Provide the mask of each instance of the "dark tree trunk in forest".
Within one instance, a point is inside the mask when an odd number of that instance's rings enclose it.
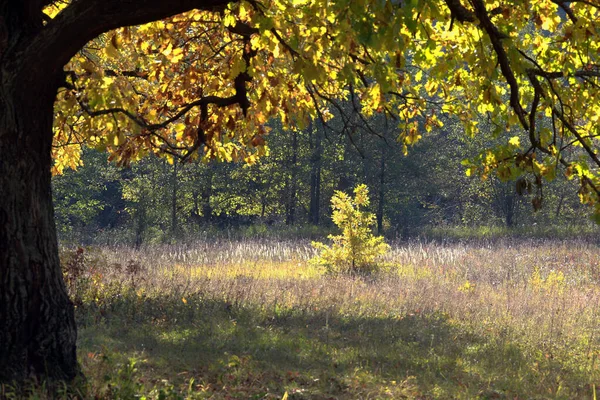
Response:
[[[512,188],[504,183],[500,184],[499,196],[500,208],[503,214],[505,222],[506,227],[510,228],[513,227],[514,223],[516,207],[516,195],[512,192]]]
[[[58,77],[27,67],[27,63],[15,51],[0,55],[0,382],[22,381],[30,377],[41,377],[52,380],[72,380],[78,373],[76,354],[76,330],[73,306],[68,297],[63,280],[59,259],[51,192],[51,156],[53,104],[59,81]]]
[[[212,191],[214,170],[214,162],[210,162],[207,167],[207,174],[206,178],[201,195],[202,203],[202,212],[205,224],[209,224],[212,220],[213,210],[211,204]]]
[[[144,241],[144,238],[148,223],[147,213],[148,207],[148,197],[146,191],[142,190],[138,204],[135,213],[135,248],[140,248]]]
[[[563,194],[561,194],[555,212],[555,217],[556,219],[560,218],[561,211],[565,197],[565,195]]]
[[[206,173],[196,178],[201,180],[199,186],[194,185],[195,188],[192,195],[193,196],[194,206],[192,213],[192,217],[199,227],[202,227],[211,223],[213,219],[212,217],[213,211],[211,204],[212,190],[214,170],[214,162],[210,161],[206,167]]]
[[[512,190],[512,186],[500,181],[493,182],[491,187],[493,194],[493,196],[491,205],[492,209],[498,218],[504,222],[506,227],[511,228],[514,224],[516,213],[517,199]]]
[[[172,194],[171,203],[171,233],[173,237],[177,236],[179,231],[177,215],[177,204],[178,182],[178,164],[176,160],[173,162],[172,177],[172,191],[171,196]]]
[[[318,225],[320,218],[320,201],[321,179],[322,147],[322,143],[320,130],[317,125],[316,129],[310,129],[311,139],[314,138],[311,142],[311,148],[312,152],[311,157],[311,167],[310,190],[310,204],[309,211],[311,224]]]
[[[377,231],[380,236],[383,232],[383,221],[384,209],[385,179],[385,156],[386,150],[383,142],[382,148],[381,155],[379,176],[380,180],[379,185],[379,200],[377,214],[376,216],[377,220]]]
[[[505,222],[507,227],[513,227],[514,223],[515,201],[514,195],[508,195],[505,200],[506,204],[506,209]]]
[[[286,221],[286,225],[294,225],[295,221],[295,216],[297,197],[297,164],[298,142],[297,133],[295,129],[292,134],[292,149],[291,170],[291,174],[290,181],[288,202],[287,206]]]

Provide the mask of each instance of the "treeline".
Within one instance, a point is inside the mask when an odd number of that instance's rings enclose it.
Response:
[[[331,227],[330,200],[335,190],[349,191],[359,183],[369,186],[372,211],[376,213],[378,232],[391,236],[405,236],[444,226],[505,226],[511,228],[558,225],[589,224],[589,210],[577,203],[576,185],[561,177],[542,187],[534,186],[519,196],[513,181],[503,182],[496,178],[484,180],[466,176],[462,161],[476,156],[488,145],[489,138],[468,139],[450,124],[436,132],[429,133],[404,154],[406,144],[397,142],[398,131],[382,118],[358,129],[346,125],[342,136],[318,121],[299,131],[285,132],[275,126],[268,136],[270,154],[254,164],[209,162],[173,163],[151,156],[122,169],[109,162],[106,155],[90,149],[84,150],[82,167],[53,179],[57,227],[63,240],[83,242],[103,241],[141,244],[145,242],[166,241],[219,230],[240,228],[258,231],[281,226],[291,226],[309,231],[311,226]],[[542,208],[534,213],[532,202],[534,198],[542,200]]]

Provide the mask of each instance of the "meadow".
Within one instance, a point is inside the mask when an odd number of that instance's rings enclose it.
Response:
[[[88,398],[209,399],[426,399],[443,398],[526,399],[595,398],[599,382],[600,332],[600,250],[593,240],[508,239],[459,241],[452,243],[418,241],[392,243],[392,250],[385,256],[383,272],[364,276],[326,274],[308,260],[316,254],[307,240],[207,240],[184,245],[155,245],[137,250],[125,247],[99,247],[62,250],[65,276],[75,304],[79,335],[79,359],[87,379],[73,395]],[[43,398],[42,390],[30,394],[31,398]]]

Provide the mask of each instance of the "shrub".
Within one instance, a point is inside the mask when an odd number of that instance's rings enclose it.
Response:
[[[313,247],[321,251],[319,255],[313,258],[313,262],[325,267],[330,272],[370,273],[378,269],[377,259],[389,250],[389,246],[384,241],[383,237],[373,235],[372,228],[375,223],[375,215],[362,209],[369,205],[368,189],[366,185],[360,184],[354,190],[354,199],[340,191],[336,191],[331,200],[333,211],[332,218],[334,222],[342,232],[341,235],[331,235],[327,237],[333,241],[331,247],[319,242],[312,242]]]

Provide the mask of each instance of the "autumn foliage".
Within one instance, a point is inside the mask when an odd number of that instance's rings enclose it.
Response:
[[[405,151],[430,130],[442,128],[444,115],[459,119],[467,136],[477,135],[482,121],[493,121],[494,135],[506,137],[506,145],[482,149],[481,156],[467,163],[468,170],[485,176],[496,174],[503,180],[523,177],[541,189],[542,182],[563,174],[579,183],[580,201],[598,207],[600,161],[596,154],[600,100],[599,65],[600,7],[593,2],[527,1],[504,5],[499,2],[441,0],[396,2],[386,1],[265,0],[236,2],[217,12],[193,11],[145,25],[124,28],[105,34],[85,47],[66,67],[66,88],[58,94],[55,123],[55,173],[79,164],[79,143],[109,150],[118,162],[127,163],[151,152],[172,158],[242,160],[250,163],[265,152],[270,119],[279,118],[287,129],[302,129],[310,119],[321,118],[325,121],[342,112],[338,101],[349,101],[364,118],[381,111],[398,124]],[[46,9],[49,17],[59,12],[60,5]],[[542,204],[541,190],[535,201]]]
[[[332,273],[346,272],[355,273],[368,273],[379,269],[377,260],[389,250],[389,246],[385,242],[383,236],[375,236],[372,231],[375,223],[375,215],[363,209],[370,204],[367,185],[361,184],[354,189],[354,199],[341,191],[336,191],[331,200],[333,212],[332,217],[333,221],[342,232],[341,235],[328,235],[333,243],[329,246],[319,242],[313,242],[313,247],[320,251],[319,255],[313,259],[314,263],[322,266]]]

